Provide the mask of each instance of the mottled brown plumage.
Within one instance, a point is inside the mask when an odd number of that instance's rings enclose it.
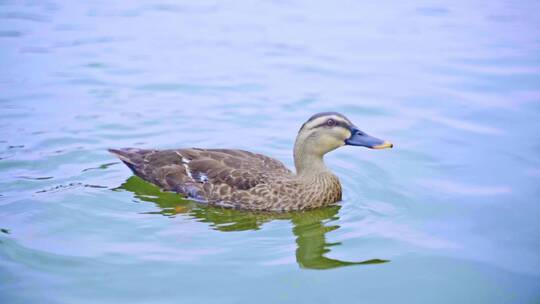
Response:
[[[341,200],[341,186],[338,178],[327,169],[323,161],[324,154],[346,144],[360,145],[348,142],[360,131],[347,119],[343,115],[331,112],[316,114],[307,121],[299,131],[295,145],[295,158],[296,174],[287,169],[281,162],[263,155],[241,150],[223,149],[200,149],[196,148],[165,150],[158,150],[127,148],[118,150],[114,149],[109,150],[129,166],[136,175],[159,186],[164,190],[177,192],[189,198],[217,206],[241,209],[275,211],[285,211],[311,209],[331,204]],[[381,142],[377,145],[368,146],[372,148],[388,147],[389,144]]]

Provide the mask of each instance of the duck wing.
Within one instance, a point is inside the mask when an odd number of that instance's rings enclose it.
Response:
[[[248,190],[258,185],[280,177],[292,176],[292,172],[279,161],[263,155],[242,150],[228,149],[204,149],[192,148],[188,149],[156,150],[126,148],[121,150],[112,149],[108,150],[117,156],[138,176],[161,187],[165,190],[178,192],[197,199],[206,199],[205,193],[212,189],[221,188],[227,188],[227,192],[238,190]]]

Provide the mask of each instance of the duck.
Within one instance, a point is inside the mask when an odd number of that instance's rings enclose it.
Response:
[[[238,149],[218,149],[186,148],[161,150],[132,148],[108,149],[113,154],[129,167],[134,174],[146,181],[156,185],[164,191],[176,192],[188,199],[217,207],[258,211],[284,212],[308,210],[332,205],[342,200],[342,187],[338,177],[325,165],[324,156],[328,153],[344,146],[355,146],[376,149],[392,148],[394,144],[369,135],[362,131],[345,116],[337,112],[321,112],[310,117],[299,129],[294,146],[294,160],[295,172],[291,171],[281,162],[265,155]]]

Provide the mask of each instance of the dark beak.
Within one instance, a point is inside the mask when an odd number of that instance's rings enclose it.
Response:
[[[351,132],[351,137],[344,141],[348,145],[357,146],[361,146],[373,149],[379,149],[392,148],[393,144],[387,141],[386,141],[370,136],[356,128],[357,127],[352,127],[349,129]]]

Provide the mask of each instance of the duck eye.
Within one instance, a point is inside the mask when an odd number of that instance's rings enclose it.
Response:
[[[330,126],[335,126],[336,124],[335,120],[331,119],[330,118],[327,122],[327,125]]]

